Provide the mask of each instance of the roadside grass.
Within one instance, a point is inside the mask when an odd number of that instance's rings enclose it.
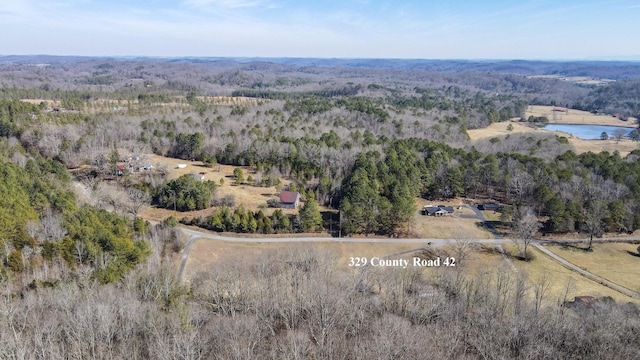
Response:
[[[569,285],[568,295],[566,300],[572,300],[576,296],[588,295],[589,296],[599,297],[610,296],[618,302],[634,302],[640,304],[640,300],[634,299],[620,293],[586,278],[577,273],[566,268],[549,257],[534,247],[529,247],[528,252],[533,258],[533,260],[526,262],[518,260],[513,260],[515,266],[521,271],[527,275],[529,288],[529,292],[533,293],[533,286],[545,276],[550,279],[550,285],[547,300],[557,302],[562,300]],[[507,244],[503,246],[506,252],[516,255],[518,254],[517,248],[515,244]]]
[[[593,251],[589,252],[583,250],[577,247],[585,244],[564,247],[562,246],[547,246],[548,249],[557,255],[586,270],[627,288],[633,291],[640,292],[640,256],[637,252],[638,245],[626,243],[596,243],[592,245]]]
[[[466,219],[456,218],[449,216],[436,217],[432,216],[425,216],[418,213],[414,218],[414,222],[411,226],[411,232],[415,237],[422,238],[447,239],[453,238],[482,239],[489,239],[493,237],[492,234],[483,227],[479,225],[482,221],[475,219]]]
[[[212,271],[218,262],[231,263],[248,271],[267,254],[295,249],[309,249],[329,252],[336,262],[336,270],[340,273],[355,274],[362,268],[349,266],[350,257],[382,257],[407,251],[411,252],[399,257],[411,260],[426,244],[401,243],[363,243],[328,242],[282,243],[238,243],[200,238],[193,243],[183,274],[183,279],[188,281],[200,272]],[[529,250],[533,260],[528,262],[519,261],[512,257],[512,261],[520,273],[526,276],[526,295],[533,300],[535,284],[545,277],[549,280],[549,288],[544,301],[547,305],[555,305],[582,295],[598,297],[610,296],[619,303],[631,302],[640,303],[640,301],[626,296],[581,276],[557,263],[541,252],[531,246]],[[493,276],[500,272],[509,272],[514,278],[518,273],[514,272],[497,252],[493,251],[493,246],[473,244],[467,255],[462,261],[458,261],[456,268],[424,268],[423,277],[428,280],[433,280],[445,271],[462,271],[468,276]],[[455,250],[454,246],[447,246],[427,248],[440,256],[453,255]],[[502,246],[508,254],[517,254],[516,244],[506,244]],[[626,247],[619,243],[614,253],[626,251]],[[176,258],[176,270],[179,265],[180,257]],[[614,273],[622,274],[622,269]],[[609,275],[614,282],[617,280]],[[626,266],[631,267],[631,261]]]
[[[398,243],[362,243],[328,242],[282,243],[237,243],[226,241],[200,238],[195,240],[191,247],[182,278],[188,280],[198,273],[209,271],[218,261],[232,262],[241,267],[246,267],[247,271],[251,271],[251,267],[265,254],[274,251],[283,251],[296,248],[305,249],[314,249],[328,252],[335,258],[337,270],[351,273],[361,268],[355,267],[349,267],[350,257],[364,257],[369,260],[374,257],[382,257],[407,251],[419,249],[428,244],[402,243],[400,239]],[[411,258],[413,252],[397,258]],[[181,262],[181,257],[176,260],[176,270]]]

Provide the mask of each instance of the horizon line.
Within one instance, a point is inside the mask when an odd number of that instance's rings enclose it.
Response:
[[[615,58],[602,57],[584,58],[470,58],[421,58],[367,57],[325,57],[303,56],[224,56],[202,55],[182,55],[178,56],[156,55],[73,55],[67,54],[63,55],[57,54],[0,54],[0,58],[9,57],[48,57],[71,58],[91,58],[134,59],[230,59],[234,60],[247,59],[287,59],[310,60],[339,60],[343,61],[364,60],[381,60],[404,61],[467,61],[488,62],[493,61],[497,62],[512,61],[528,61],[532,62],[536,61],[549,62],[625,62],[629,63],[636,62],[640,62],[640,56],[635,57]]]

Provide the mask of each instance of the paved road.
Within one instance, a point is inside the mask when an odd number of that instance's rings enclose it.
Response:
[[[355,238],[317,237],[269,237],[265,238],[253,237],[241,237],[217,235],[209,233],[181,227],[180,230],[189,237],[184,249],[177,275],[178,279],[181,279],[192,244],[197,239],[201,238],[213,240],[246,243],[301,243],[306,242],[310,243],[321,242],[356,243],[410,243],[421,244],[424,246],[439,246],[456,243],[457,239],[438,239],[416,238],[409,239],[405,238],[385,238],[373,237]],[[476,243],[497,244],[509,242],[511,240],[503,239],[470,239],[469,241]]]
[[[318,242],[363,243],[414,243],[435,246],[439,246],[456,243],[457,239],[400,238],[390,238],[368,237],[361,238],[311,237],[248,237],[221,235],[181,227],[182,232],[189,236],[187,243],[185,246],[179,267],[177,277],[181,279],[192,244],[196,239],[201,238],[223,241],[249,243],[296,243],[307,242],[311,243]],[[483,221],[489,230],[494,235],[494,239],[469,239],[469,242],[483,244],[493,244],[501,254],[505,262],[516,272],[517,269],[511,260],[505,253],[502,247],[503,243],[511,243],[512,239],[505,239],[492,228],[488,224],[486,219],[479,209],[469,206],[476,213],[475,217]],[[605,281],[611,284],[611,288],[615,290],[620,286],[586,271],[566,261],[556,256],[550,256],[553,260],[557,261],[563,265],[570,264],[575,268],[568,267],[572,270],[580,269],[579,273],[606,286]],[[541,249],[545,254],[552,253],[540,245],[544,243],[577,242],[584,242],[588,239],[573,239],[569,240],[548,239],[535,242],[537,247]],[[640,240],[640,237],[618,237],[620,238],[597,239],[601,241]],[[597,280],[599,277],[604,281]]]
[[[177,275],[178,280],[181,279],[191,247],[196,239],[201,238],[224,241],[256,243],[323,242],[368,243],[419,243],[428,246],[438,246],[456,243],[457,239],[431,239],[417,238],[413,239],[383,238],[345,238],[323,237],[306,237],[258,238],[223,236],[185,228],[180,228],[189,238],[183,252]],[[640,298],[640,294],[585,270],[567,261],[543,247],[540,243],[549,242],[583,242],[587,239],[562,240],[549,239],[542,241],[537,241],[533,245],[545,254],[569,269],[577,272],[583,276],[633,298]],[[477,218],[482,221],[487,228],[493,235],[495,239],[468,239],[473,243],[493,244],[513,270],[518,271],[511,260],[505,254],[501,244],[512,241],[502,237],[488,222],[481,211],[473,206],[467,206],[474,211],[475,215],[456,215],[462,218]],[[91,199],[91,194],[85,185],[74,178],[74,184],[87,199]],[[595,241],[606,241],[639,240],[639,237],[617,237],[619,238],[600,239]],[[415,250],[386,256],[385,258],[397,256],[418,250]],[[154,220],[149,222],[157,224]]]
[[[475,216],[474,217],[482,221],[487,230],[490,231],[496,240],[505,240],[495,229],[488,221],[482,212],[475,206],[466,206],[475,212]],[[503,259],[507,264],[513,271],[518,272],[518,269],[512,261],[506,254],[501,244],[502,243],[494,243],[494,246],[501,255]]]

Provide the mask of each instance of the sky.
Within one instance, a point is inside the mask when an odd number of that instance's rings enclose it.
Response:
[[[441,0],[395,0],[149,0],[0,0],[0,54],[11,55],[147,56],[156,57],[295,57],[348,58],[471,59],[609,60],[640,60],[640,1],[554,0],[489,1]]]

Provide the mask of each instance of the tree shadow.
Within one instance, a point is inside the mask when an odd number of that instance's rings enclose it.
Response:
[[[492,244],[482,244],[479,251],[482,253],[492,255],[501,255],[501,252]]]
[[[329,211],[321,211],[321,214],[323,222],[323,227],[330,233],[331,237],[339,237],[340,235],[339,222],[340,218],[338,213],[333,212]]]
[[[575,245],[571,243],[565,241],[561,241],[547,240],[547,243],[560,246],[564,249],[571,249],[580,250],[586,252],[593,252],[593,248],[585,247],[579,245]]]

